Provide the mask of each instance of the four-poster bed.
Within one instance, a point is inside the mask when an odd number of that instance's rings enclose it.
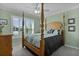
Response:
[[[29,42],[28,43],[28,38],[26,37],[24,37],[24,13],[23,16],[22,29],[23,30],[22,35],[22,47],[24,47],[24,46],[28,48],[36,54],[40,56],[44,56],[46,53],[46,55],[50,55],[52,53],[48,54],[49,52],[47,52],[47,51],[51,50],[52,52],[58,48],[59,47],[63,45],[64,43],[63,34],[63,30],[61,31],[61,35],[58,35],[54,36],[48,35],[51,37],[46,36],[45,38],[44,29],[44,5],[43,7],[44,4],[42,2],[41,7],[41,32],[39,42],[41,43],[39,45],[40,47],[37,46],[37,47],[33,44]],[[48,47],[51,48],[50,47],[52,48],[50,49],[48,49]],[[52,45],[50,44],[47,43],[52,43]],[[52,25],[52,24],[53,23],[49,24]],[[58,25],[56,24],[55,24],[56,26]],[[54,26],[49,26],[52,27]],[[56,22],[55,21],[55,23],[56,23]],[[55,38],[55,39],[54,40],[54,38]],[[52,49],[54,49],[52,50],[51,49]]]

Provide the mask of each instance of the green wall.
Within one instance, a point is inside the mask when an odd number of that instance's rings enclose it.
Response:
[[[58,21],[64,23],[65,21],[65,45],[79,48],[79,8],[71,10],[64,12],[60,12],[62,13],[57,14],[47,17],[47,21],[48,23],[54,21]],[[76,27],[76,31],[74,32],[69,32],[68,30],[68,26],[75,26]],[[68,24],[68,19],[70,18],[75,18],[75,24],[70,25],[72,24]],[[63,22],[63,14],[65,17]]]
[[[78,37],[79,33],[79,9],[76,9],[72,10],[65,12],[65,43],[66,45],[70,45],[70,46],[79,48],[79,35]],[[68,26],[75,26],[76,27],[76,31],[74,32],[69,32],[68,30]],[[71,18],[75,18],[75,24],[68,24],[68,19]]]
[[[61,12],[60,14],[56,14],[51,16],[46,17],[47,23],[49,23],[55,21],[63,22],[63,15],[62,17],[63,14]]]

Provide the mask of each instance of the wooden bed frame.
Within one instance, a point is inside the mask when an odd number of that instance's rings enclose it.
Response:
[[[45,53],[45,46],[44,33],[44,7],[43,6],[44,4],[42,2],[41,7],[41,37],[40,44],[40,48],[37,48],[26,40],[26,38],[24,38],[24,13],[23,16],[22,29],[23,30],[22,33],[22,47],[24,47],[24,46],[28,48],[32,51],[39,56],[44,56],[45,55],[44,51]],[[62,43],[64,43],[64,40],[62,39]],[[62,38],[63,38],[63,32],[62,34]]]

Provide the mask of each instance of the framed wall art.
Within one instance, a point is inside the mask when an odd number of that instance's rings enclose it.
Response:
[[[75,26],[68,26],[68,31],[71,32],[75,32],[75,28],[76,30]]]
[[[0,19],[0,25],[7,25],[8,22],[7,19]]]
[[[75,24],[75,18],[69,18],[68,20],[68,24]]]

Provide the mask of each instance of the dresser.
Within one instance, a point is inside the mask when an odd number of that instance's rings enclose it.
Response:
[[[0,56],[11,56],[12,54],[12,35],[10,34],[0,34]]]

